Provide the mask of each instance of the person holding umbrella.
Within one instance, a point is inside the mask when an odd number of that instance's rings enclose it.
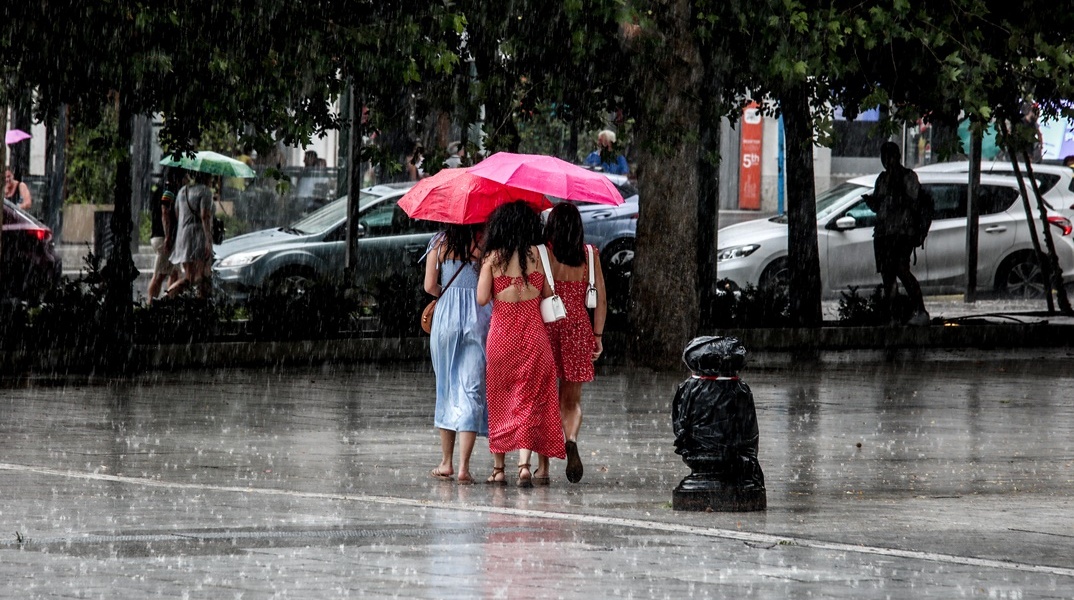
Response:
[[[485,376],[486,364],[485,351],[492,307],[477,305],[476,293],[480,264],[479,238],[483,230],[483,224],[449,224],[444,233],[434,239],[427,257],[424,287],[429,294],[438,298],[431,325],[430,353],[436,380],[436,401],[434,422],[439,431],[442,455],[440,463],[429,474],[435,479],[448,480],[455,474],[453,459],[455,443],[458,438],[460,449],[457,480],[459,484],[470,484],[474,482],[470,469],[470,460],[477,436],[488,436]]]
[[[167,289],[167,295],[170,299],[193,285],[199,298],[207,298],[209,294],[208,282],[210,262],[213,255],[212,246],[212,221],[213,199],[212,193],[208,186],[210,174],[201,172],[190,172],[187,176],[188,183],[179,192],[175,201],[178,215],[178,224],[175,247],[171,256],[171,263],[182,266],[183,272],[181,278]]]

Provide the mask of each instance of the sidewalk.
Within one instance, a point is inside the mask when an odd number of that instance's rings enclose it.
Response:
[[[670,510],[671,491],[688,470],[673,452],[669,405],[682,374],[602,368],[595,382],[585,387],[581,445],[586,474],[579,485],[565,482],[562,461],[553,461],[552,486],[526,489],[436,481],[427,475],[440,456],[432,422],[434,379],[426,362],[303,369],[197,371],[149,374],[132,380],[32,379],[16,387],[0,387],[0,557],[0,574],[10,597],[211,598],[608,598],[1069,598],[1074,597],[1074,512],[1070,493],[1074,472],[1074,423],[1067,361],[1007,363],[999,359],[973,363],[873,367],[800,365],[777,370],[747,366],[741,375],[754,391],[761,430],[760,461],[766,477],[768,510],[760,513],[685,513]],[[482,438],[474,452],[474,477],[483,479],[492,463]]]

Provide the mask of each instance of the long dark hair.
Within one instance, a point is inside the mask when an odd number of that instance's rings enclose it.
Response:
[[[575,267],[580,266],[585,262],[584,241],[584,233],[579,209],[573,203],[563,202],[556,205],[551,211],[544,230],[544,237],[557,260],[562,264]]]
[[[445,230],[443,244],[445,251],[444,256],[452,255],[460,259],[470,262],[475,262],[475,244],[485,224],[449,224]]]
[[[492,266],[501,271],[505,271],[512,257],[517,254],[523,278],[527,277],[529,260],[528,251],[530,246],[541,243],[541,227],[539,215],[523,201],[517,201],[499,206],[489,217],[482,249],[484,256],[489,256],[494,252],[498,253]]]

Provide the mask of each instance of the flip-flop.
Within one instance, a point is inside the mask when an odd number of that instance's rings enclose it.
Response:
[[[462,485],[471,485],[475,483],[473,477],[468,475],[464,476],[460,475],[457,480],[457,484]]]
[[[444,481],[448,481],[452,479],[452,475],[444,474],[439,471],[439,466],[430,471],[430,476],[436,479]]]

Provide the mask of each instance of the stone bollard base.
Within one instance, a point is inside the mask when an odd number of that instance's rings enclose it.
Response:
[[[680,511],[750,512],[755,511],[764,511],[767,507],[766,490],[762,487],[730,485],[716,480],[699,479],[694,476],[687,476],[673,492],[673,510]]]

